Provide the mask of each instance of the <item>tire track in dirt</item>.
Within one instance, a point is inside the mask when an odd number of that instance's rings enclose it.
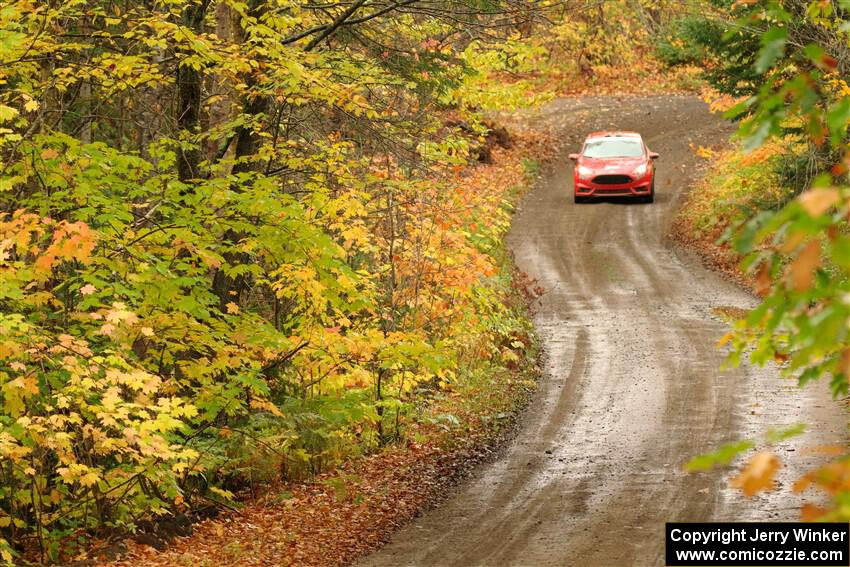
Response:
[[[784,490],[746,502],[727,488],[723,470],[699,475],[685,474],[680,466],[692,456],[732,440],[755,435],[770,426],[809,421],[813,432],[788,442],[779,451],[793,451],[805,445],[846,440],[846,416],[823,389],[811,388],[802,393],[780,387],[775,369],[742,368],[720,372],[723,354],[713,347],[726,328],[711,309],[722,306],[752,307],[754,299],[674,248],[665,237],[677,207],[693,179],[697,161],[688,144],[712,145],[724,140],[731,129],[694,97],[663,96],[618,99],[609,97],[557,100],[527,119],[556,131],[574,150],[589,130],[628,129],[641,131],[652,149],[661,153],[655,205],[612,203],[574,205],[571,192],[571,164],[564,157],[524,200],[508,239],[519,267],[537,279],[546,290],[534,322],[545,349],[545,376],[513,442],[501,456],[456,488],[445,502],[400,530],[385,548],[361,560],[361,566],[494,566],[499,565],[560,566],[661,565],[664,521],[759,520],[795,519],[800,499]],[[782,474],[785,487],[811,462],[788,462]]]

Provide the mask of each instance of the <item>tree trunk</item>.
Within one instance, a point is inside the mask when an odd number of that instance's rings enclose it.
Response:
[[[181,133],[190,137],[198,131],[201,113],[201,107],[202,85],[204,77],[202,71],[186,66],[178,66],[177,77],[178,98],[177,117],[177,123]],[[188,144],[187,147],[181,147],[178,151],[178,159],[177,168],[180,181],[186,181],[198,177],[198,167],[201,160],[201,150],[196,144]],[[209,2],[204,2],[198,5],[190,5],[184,14],[184,24],[196,33],[203,33],[205,12]]]

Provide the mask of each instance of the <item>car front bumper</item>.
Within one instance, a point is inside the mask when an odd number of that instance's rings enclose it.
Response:
[[[646,196],[651,193],[652,181],[651,176],[646,178],[632,181],[628,183],[620,184],[600,184],[594,183],[590,180],[574,179],[575,196],[588,197]]]

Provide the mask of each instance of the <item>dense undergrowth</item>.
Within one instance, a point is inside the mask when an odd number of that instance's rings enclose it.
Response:
[[[150,545],[161,547],[175,535],[162,531],[142,537],[142,543],[99,541],[85,553],[91,559],[121,557],[111,565],[211,565],[238,563],[242,565],[294,564],[303,565],[343,565],[380,545],[394,530],[444,494],[449,485],[477,462],[490,456],[500,441],[504,440],[534,390],[538,374],[538,346],[531,330],[529,311],[541,291],[526,275],[516,272],[500,238],[486,245],[498,265],[497,285],[505,309],[500,324],[515,331],[509,342],[505,340],[498,357],[469,362],[462,379],[428,393],[427,400],[417,406],[415,418],[407,421],[404,440],[387,446],[381,451],[346,460],[336,469],[302,481],[277,482],[246,499],[238,513],[223,514],[195,525],[193,535],[158,551]],[[492,164],[473,167],[459,183],[486,195],[501,194],[505,211],[512,208],[537,177],[541,161],[551,155],[552,141],[534,133],[516,133],[510,149],[495,148]]]

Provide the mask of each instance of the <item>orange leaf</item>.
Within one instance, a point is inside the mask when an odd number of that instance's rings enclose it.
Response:
[[[793,287],[796,291],[803,292],[808,290],[813,286],[815,271],[821,264],[821,244],[816,240],[812,240],[806,246],[800,254],[795,258],[790,267],[790,273]]]
[[[824,54],[820,59],[820,66],[829,70],[835,70],[838,66],[838,62],[836,58],[828,54]]]
[[[810,503],[805,503],[801,508],[801,522],[812,522],[818,520],[827,513],[826,509],[817,506]]]
[[[818,188],[807,191],[798,197],[799,202],[806,212],[811,216],[818,216],[824,213],[831,207],[839,203],[840,199],[840,194],[836,188]]]
[[[734,335],[732,332],[727,332],[718,340],[717,345],[718,348],[721,347],[727,343]]]
[[[847,450],[846,448],[840,445],[820,445],[811,447],[803,449],[803,454],[814,454],[836,456],[843,455]]]
[[[774,477],[781,464],[777,456],[771,452],[767,451],[762,451],[753,456],[738,476],[737,476],[730,481],[730,486],[741,489],[746,496],[750,497],[761,491],[773,489],[775,484]]]
[[[763,296],[767,295],[771,288],[772,282],[769,265],[763,262],[759,269],[755,279],[755,290],[758,295]]]
[[[797,480],[794,484],[792,488],[793,491],[799,493],[803,492],[813,483],[815,479],[815,475],[813,472],[809,472]]]

